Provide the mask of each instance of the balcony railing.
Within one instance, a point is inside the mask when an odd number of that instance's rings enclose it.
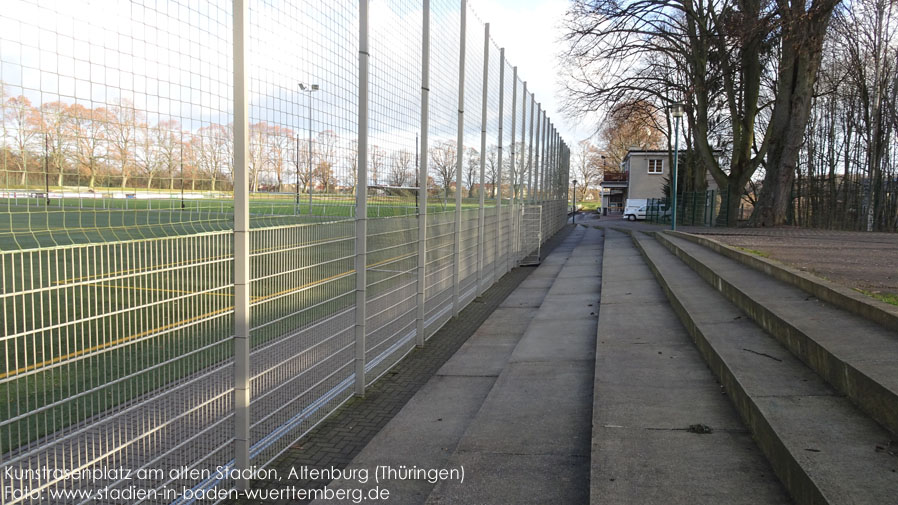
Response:
[[[603,178],[603,182],[619,182],[623,183],[628,182],[628,172],[605,172]]]

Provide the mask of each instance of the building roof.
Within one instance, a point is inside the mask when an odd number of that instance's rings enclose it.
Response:
[[[628,158],[633,154],[662,154],[667,155],[668,153],[673,151],[673,149],[632,149],[627,151],[627,153],[622,161],[624,161]],[[713,153],[718,156],[722,154],[722,150],[718,149],[714,149]],[[686,149],[680,149],[679,152],[681,154],[688,152]]]

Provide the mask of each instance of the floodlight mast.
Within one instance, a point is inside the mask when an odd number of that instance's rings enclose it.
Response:
[[[307,148],[308,152],[308,174],[309,214],[312,215],[312,189],[313,179],[312,156],[312,93],[320,89],[319,84],[314,84],[299,82],[298,86],[301,91],[308,94],[308,144]],[[296,202],[298,208],[299,202],[299,170],[297,161]]]

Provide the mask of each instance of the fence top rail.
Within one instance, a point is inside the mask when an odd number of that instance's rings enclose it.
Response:
[[[218,230],[216,231],[209,231],[186,234],[114,241],[101,241],[78,244],[71,244],[47,246],[41,246],[29,248],[0,250],[0,257],[4,257],[21,254],[46,253],[52,251],[83,249],[99,247],[120,246],[132,244],[163,241],[172,241],[182,239],[192,239],[203,237],[233,234],[233,230]]]

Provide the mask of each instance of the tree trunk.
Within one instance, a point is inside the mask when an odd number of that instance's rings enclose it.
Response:
[[[22,188],[27,187],[27,153],[23,148],[22,153],[22,169],[21,184]]]
[[[126,166],[123,162],[121,169],[121,173],[122,177],[121,187],[123,190],[126,189],[129,177],[126,171]]]
[[[766,134],[769,140],[765,178],[757,204],[748,224],[759,227],[783,225],[786,221],[791,201],[791,191],[799,152],[808,120],[814,84],[822,55],[822,47],[827,27],[833,10],[840,0],[815,0],[806,13],[804,2],[789,4],[787,0],[777,0],[779,13],[783,21],[782,51],[773,110]]]
[[[741,202],[744,184],[740,185],[734,182],[732,185],[720,189],[721,198],[721,202],[716,219],[716,224],[719,226],[733,227],[737,226],[739,217],[738,213]]]

